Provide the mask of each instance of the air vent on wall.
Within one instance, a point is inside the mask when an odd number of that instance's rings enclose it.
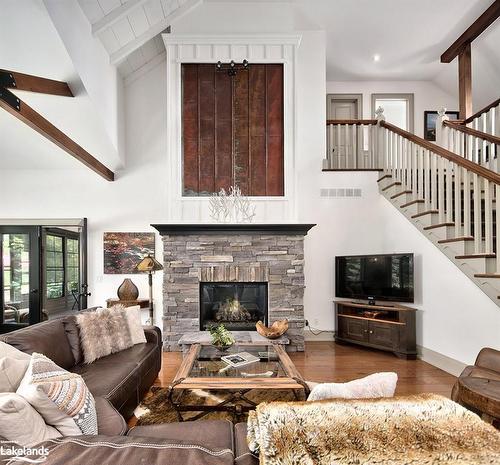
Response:
[[[362,190],[358,188],[330,188],[328,189],[324,188],[320,190],[320,197],[341,198],[352,198],[356,197],[358,198],[362,197]]]

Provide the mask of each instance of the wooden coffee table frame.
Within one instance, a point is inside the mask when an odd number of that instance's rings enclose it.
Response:
[[[291,390],[296,398],[301,398],[297,393],[302,392],[305,399],[310,391],[307,384],[300,374],[284,349],[279,345],[272,345],[278,357],[286,376],[269,378],[253,377],[238,378],[234,377],[188,377],[202,348],[202,344],[193,344],[184,358],[170,386],[169,399],[176,411],[179,421],[183,421],[182,412],[201,412],[188,420],[191,421],[199,419],[213,411],[227,411],[237,414],[241,414],[255,408],[257,404],[246,397],[247,392],[255,389],[264,390]],[[225,400],[215,405],[189,405],[182,402],[185,392],[193,389],[216,390],[227,391],[229,395]]]

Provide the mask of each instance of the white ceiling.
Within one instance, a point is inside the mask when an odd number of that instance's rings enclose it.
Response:
[[[327,32],[327,80],[432,80],[446,65],[439,63],[440,56],[493,1],[489,0],[311,0],[297,0],[296,4],[304,16]],[[373,61],[373,54],[380,54],[381,58],[377,63]]]

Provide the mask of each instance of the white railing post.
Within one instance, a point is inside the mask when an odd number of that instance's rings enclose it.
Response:
[[[446,114],[447,109],[443,107],[438,111],[438,115],[436,121],[436,144],[444,148],[448,148],[448,136],[447,138],[448,128],[444,125],[444,121],[446,121],[449,119]]]
[[[376,137],[376,142],[375,146],[377,151],[376,158],[378,162],[379,167],[385,171],[387,170],[387,164],[385,161],[387,157],[386,150],[387,148],[385,142],[384,133],[384,129],[381,125],[382,122],[385,121],[384,110],[380,105],[375,112],[376,116],[377,124],[376,130],[373,132]]]

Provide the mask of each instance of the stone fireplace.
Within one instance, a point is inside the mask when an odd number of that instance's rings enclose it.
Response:
[[[183,334],[205,330],[209,324],[223,323],[231,330],[255,330],[255,322],[261,319],[268,325],[279,319],[288,318],[289,329],[286,335],[290,341],[287,351],[300,351],[304,350],[304,311],[303,298],[305,285],[304,270],[304,237],[313,224],[240,224],[236,225],[222,224],[163,224],[153,226],[161,233],[163,241],[164,263],[163,308],[163,337],[165,350],[179,350],[178,341]]]

